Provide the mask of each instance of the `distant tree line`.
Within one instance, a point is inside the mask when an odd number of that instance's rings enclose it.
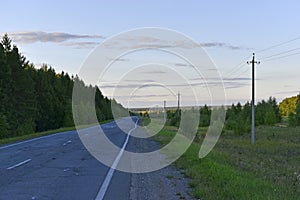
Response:
[[[199,125],[200,127],[204,127],[209,126],[210,122],[211,114],[211,109],[206,105],[205,105],[199,109],[200,117],[199,121]],[[178,110],[168,110],[167,113],[167,122],[166,120],[167,125],[174,126],[180,127],[179,126],[181,115],[181,110],[179,109],[180,110],[176,109]]]
[[[255,125],[273,125],[280,122],[284,121],[284,118],[288,117],[288,121],[290,126],[300,125],[300,94],[296,97],[286,99],[279,105],[274,97],[270,97],[267,101],[263,100],[259,102],[255,106]],[[252,110],[250,102],[246,102],[243,106],[241,103],[233,104],[227,108],[226,112],[225,129],[232,130],[236,134],[242,134],[251,131],[251,122]],[[200,114],[199,125],[201,127],[209,126],[210,124],[211,112],[213,111],[206,105],[205,105],[199,109]],[[180,122],[181,112],[180,110],[176,110],[172,111],[167,111],[167,124],[173,126],[179,126]]]
[[[125,110],[122,106],[115,101],[103,96],[101,92],[97,86],[87,86],[77,77],[69,76],[68,73],[56,73],[53,68],[43,65],[40,69],[36,69],[33,64],[30,64],[20,52],[17,46],[12,44],[8,36],[4,35],[0,44],[0,134],[0,139],[22,135],[30,133],[74,125],[72,111],[72,92],[74,83],[77,82],[82,85],[82,95],[89,93],[95,94],[96,113],[99,121],[101,121],[113,118],[111,108],[111,103],[121,111]]]

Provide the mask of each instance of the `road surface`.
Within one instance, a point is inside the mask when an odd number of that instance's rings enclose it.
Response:
[[[96,199],[110,169],[92,157],[81,142],[76,131],[68,131],[60,133],[0,147],[0,200],[5,199],[13,200],[16,199],[53,199],[58,200],[62,199],[83,200]],[[144,174],[133,174],[122,172],[115,170],[106,190],[103,199],[119,200],[136,199],[178,199],[183,197],[189,200],[187,182],[179,171],[171,166],[158,171]],[[115,145],[122,146],[127,135],[122,132],[114,122],[101,125],[106,134]],[[158,148],[158,144],[148,139],[140,139],[130,138],[126,148],[136,151],[152,150]]]

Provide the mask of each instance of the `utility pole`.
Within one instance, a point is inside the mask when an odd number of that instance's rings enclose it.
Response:
[[[255,140],[255,64],[260,64],[260,62],[259,61],[255,61],[255,53],[253,53],[253,56],[252,61],[247,61],[247,64],[252,64],[252,130],[251,139],[251,143],[254,144]]]
[[[180,93],[178,91],[178,106],[177,108],[179,111],[180,107]]]
[[[179,118],[180,116],[180,93],[178,90],[178,101],[177,114]]]
[[[166,100],[164,100],[163,104],[164,102],[163,107],[165,113],[166,111]]]

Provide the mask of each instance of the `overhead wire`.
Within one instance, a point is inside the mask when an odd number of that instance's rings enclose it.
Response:
[[[250,56],[248,57],[238,64],[232,68],[229,72],[225,74],[226,77],[230,77],[237,73],[246,65],[246,61],[250,58],[252,57]]]
[[[252,55],[251,55],[235,66],[227,73],[225,74],[224,78],[229,78],[232,80],[236,79],[240,77],[250,70],[250,67],[246,68],[242,72],[242,70],[246,64],[246,61],[252,57]],[[260,58],[261,62],[267,62],[273,60],[280,59],[291,56],[295,55],[300,54],[300,52],[295,53],[286,55],[283,54],[285,54],[298,50],[300,50],[300,48],[295,48],[293,49],[292,49],[278,53]],[[295,41],[300,39],[300,35],[299,37],[294,38],[271,46],[257,51],[257,53],[261,53],[284,45]],[[281,55],[285,55],[284,56],[279,56]]]
[[[261,60],[273,57],[282,55],[293,51],[300,50],[300,48],[296,48],[289,50],[278,53],[268,56],[267,56],[260,58]]]
[[[297,37],[292,39],[284,42],[278,43],[280,44],[273,45],[269,47],[262,49],[256,52],[259,53],[264,52],[271,49],[284,45],[297,40],[300,39],[300,36]]]
[[[260,61],[262,62],[266,62],[270,61],[284,58],[289,57],[291,56],[300,54],[300,52],[295,53],[291,54],[290,54],[283,56],[272,58]]]
[[[228,77],[233,80],[234,80],[241,77],[243,75],[250,70],[250,67],[246,68],[244,69],[246,70],[244,70],[232,77]]]

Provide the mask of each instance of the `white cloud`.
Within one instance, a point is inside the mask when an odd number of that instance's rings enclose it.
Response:
[[[75,34],[68,33],[62,32],[54,32],[34,31],[25,31],[21,32],[14,32],[8,33],[8,35],[13,41],[14,42],[22,44],[30,44],[38,42],[46,43],[57,43],[64,46],[71,46],[77,48],[92,48],[99,44],[93,41],[72,41],[80,39],[84,40],[99,39],[103,39],[104,37],[100,35]],[[4,36],[4,33],[0,34]],[[71,42],[66,42],[66,41],[70,41]]]

